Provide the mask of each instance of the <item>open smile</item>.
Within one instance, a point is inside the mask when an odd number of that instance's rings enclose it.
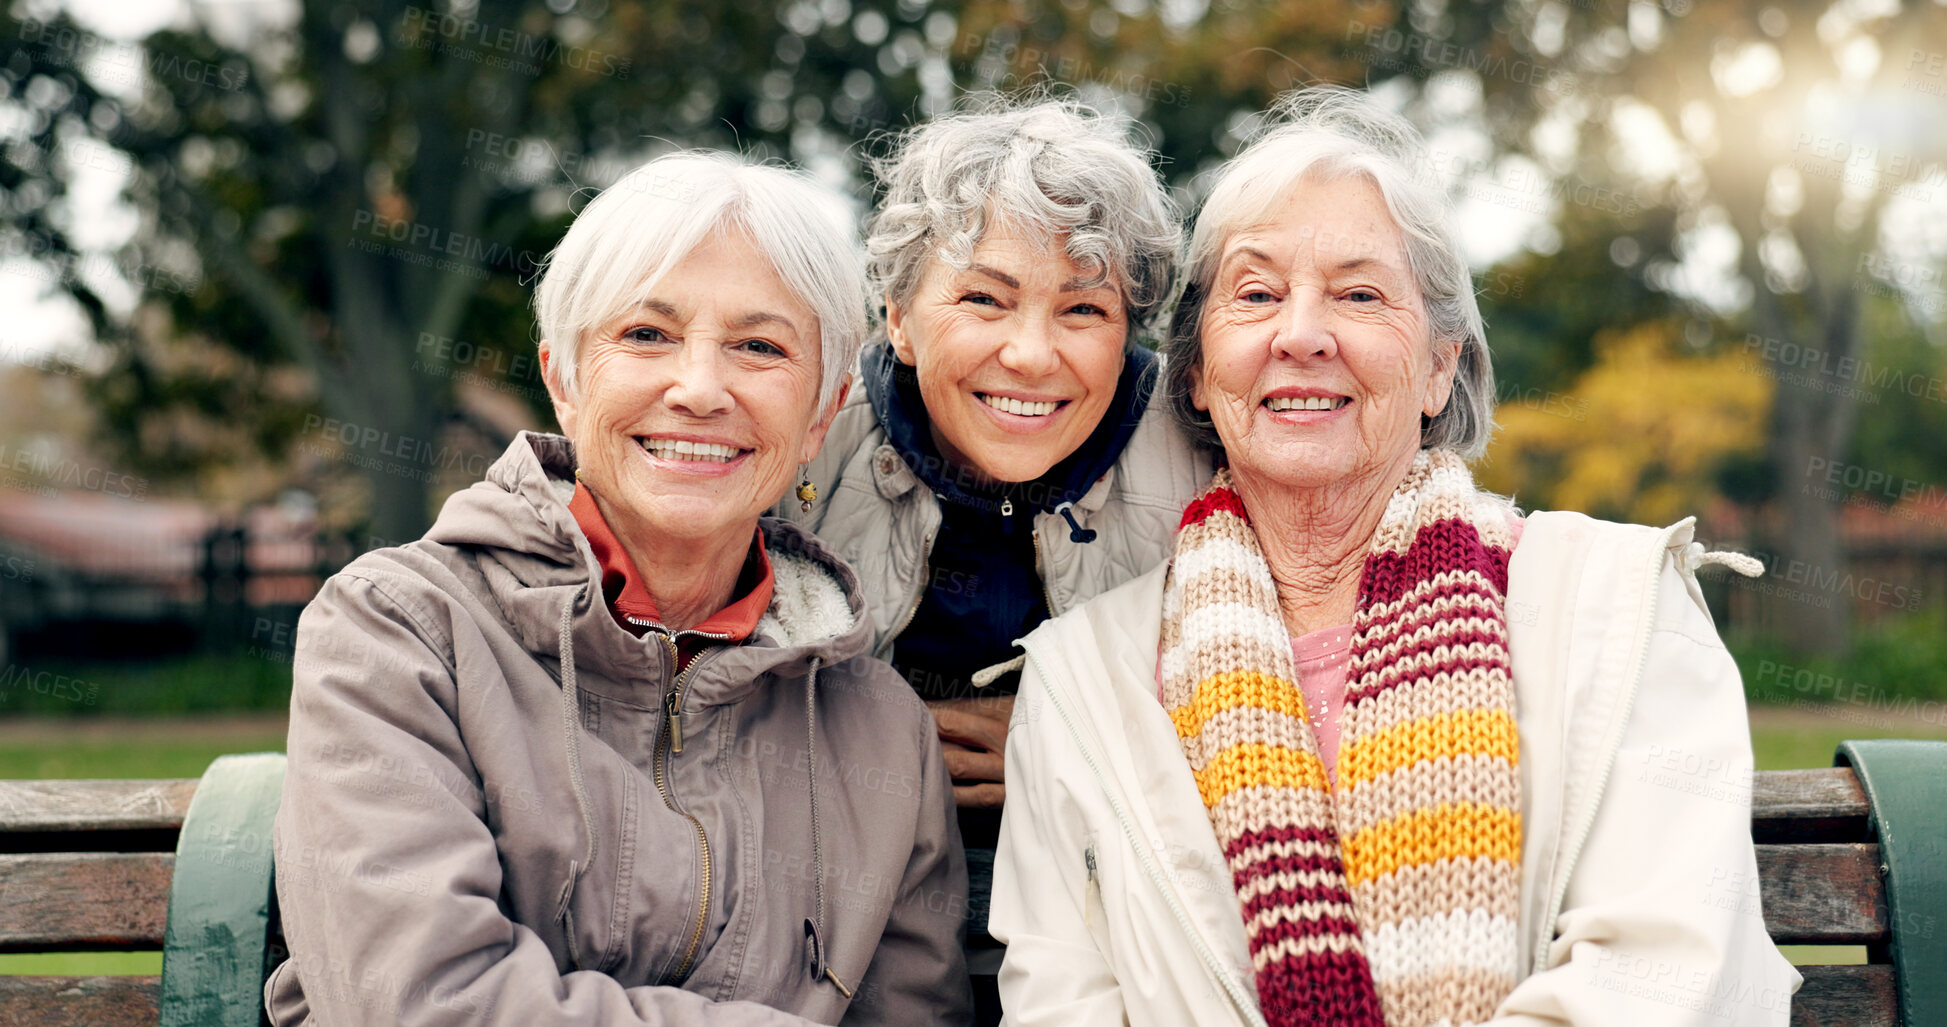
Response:
[[[982,403],[991,409],[1020,417],[1046,417],[1068,405],[1070,401],[1065,400],[1037,401],[986,393],[974,392],[975,397]]]
[[[1351,402],[1348,396],[1282,396],[1266,398],[1264,405],[1273,412],[1296,411],[1330,411],[1339,409]]]
[[[636,442],[647,454],[660,460],[681,463],[706,464],[728,464],[753,451],[723,443],[650,436],[634,437]]]

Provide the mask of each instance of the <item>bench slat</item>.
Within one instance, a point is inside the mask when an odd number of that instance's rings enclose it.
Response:
[[[1791,1000],[1791,1027],[1899,1027],[1895,972],[1889,964],[1799,966],[1805,982]]]
[[[1760,893],[1768,933],[1780,944],[1874,944],[1888,940],[1887,911],[1883,884],[1879,874],[1879,846],[1856,843],[1840,845],[1762,845],[1756,846]]]
[[[1754,775],[1752,793],[1752,834],[1758,844],[1797,842],[1864,842],[1867,838],[1869,803],[1860,783],[1849,767],[1825,768],[1760,772]]]
[[[154,976],[102,976],[92,977],[0,976],[0,1027],[153,1027],[158,1021],[159,978]]]
[[[0,780],[0,832],[24,832],[179,829],[198,782],[194,779],[156,779],[152,780]]]
[[[19,952],[159,949],[163,943],[174,853],[61,853],[0,855],[0,952]]]

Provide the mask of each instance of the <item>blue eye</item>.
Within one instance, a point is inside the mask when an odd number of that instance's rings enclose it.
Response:
[[[1106,316],[1106,311],[1094,304],[1082,303],[1070,308],[1069,313],[1078,313],[1090,316]]]
[[[1356,289],[1351,291],[1347,294],[1347,298],[1356,302],[1371,302],[1378,301],[1380,298],[1376,292],[1368,289]]]
[[[997,301],[988,294],[975,292],[967,294],[961,298],[960,302],[965,303],[971,302],[987,305],[997,305]]]
[[[1263,290],[1253,290],[1243,295],[1241,298],[1247,302],[1256,303],[1263,303],[1274,302],[1276,297],[1267,291]]]

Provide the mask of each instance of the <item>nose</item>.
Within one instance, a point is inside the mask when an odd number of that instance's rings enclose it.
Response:
[[[1029,318],[1011,331],[998,357],[999,363],[1009,371],[1025,378],[1038,378],[1053,374],[1059,369],[1061,360],[1053,325],[1041,318]]]
[[[730,370],[721,346],[713,340],[688,340],[681,346],[675,370],[675,380],[665,392],[665,404],[674,409],[699,418],[724,413],[732,408],[734,401],[728,387]]]
[[[1329,310],[1329,300],[1322,290],[1308,288],[1295,289],[1287,298],[1275,324],[1276,333],[1272,341],[1272,354],[1275,358],[1304,359],[1330,359],[1337,354],[1337,341]]]

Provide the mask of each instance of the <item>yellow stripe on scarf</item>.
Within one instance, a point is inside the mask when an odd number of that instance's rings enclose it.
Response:
[[[1190,702],[1168,711],[1180,738],[1196,737],[1210,718],[1228,708],[1252,706],[1301,719],[1305,719],[1305,703],[1301,690],[1289,681],[1255,671],[1231,671],[1215,675],[1199,683]]]
[[[1224,796],[1241,789],[1257,786],[1327,790],[1327,781],[1323,765],[1316,755],[1266,743],[1246,743],[1224,748],[1212,757],[1203,769],[1193,771],[1205,807],[1215,807]]]
[[[1514,810],[1468,802],[1444,803],[1430,810],[1418,810],[1397,819],[1372,826],[1343,841],[1342,847],[1346,880],[1353,887],[1384,876],[1404,866],[1430,864],[1441,860],[1484,857],[1517,864],[1521,854],[1520,815]]]
[[[1464,755],[1502,757],[1512,766],[1518,765],[1518,729],[1512,716],[1505,710],[1458,710],[1416,719],[1345,745],[1339,752],[1339,788],[1349,789],[1386,773],[1412,766],[1421,761]]]

